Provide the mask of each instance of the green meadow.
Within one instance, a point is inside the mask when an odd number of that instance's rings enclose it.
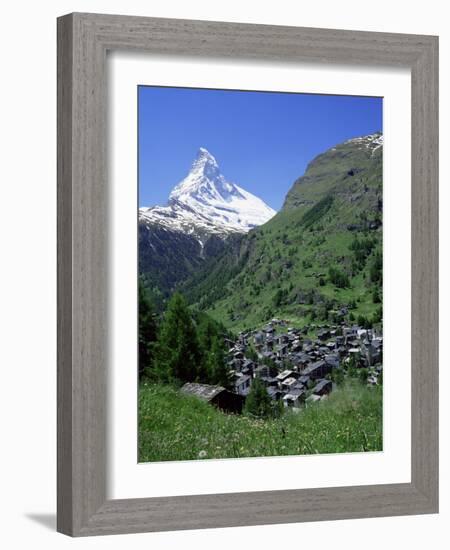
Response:
[[[368,387],[349,377],[344,385],[331,393],[329,398],[310,405],[295,412],[288,410],[278,418],[262,420],[241,415],[226,414],[195,397],[182,395],[176,387],[142,382],[139,389],[139,462],[295,455],[382,451],[382,386]]]

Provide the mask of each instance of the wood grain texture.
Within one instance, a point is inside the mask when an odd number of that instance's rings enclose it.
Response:
[[[438,42],[437,37],[335,30],[88,14],[71,14],[58,19],[58,528],[60,532],[75,536],[281,523],[438,512],[438,505],[438,115]],[[106,51],[123,49],[183,56],[222,56],[227,58],[339,64],[356,64],[410,67],[412,76],[412,464],[412,483],[401,484],[122,500],[106,501],[106,390],[108,327],[107,279],[108,241],[108,183],[106,169]]]

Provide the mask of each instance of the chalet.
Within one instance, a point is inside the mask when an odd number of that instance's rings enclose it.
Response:
[[[255,346],[262,346],[264,342],[264,334],[261,332],[256,332],[254,335],[253,339]]]
[[[314,387],[312,391],[313,394],[321,396],[330,393],[332,389],[332,384],[331,380],[321,379]]]
[[[243,361],[242,359],[233,359],[227,363],[230,369],[234,370],[239,372],[241,370]]]
[[[308,354],[304,353],[298,353],[294,355],[291,358],[292,363],[296,366],[301,370],[307,366],[311,361],[311,359]]]
[[[338,368],[340,364],[339,356],[335,354],[329,354],[324,357],[325,362],[329,364],[333,368]]]
[[[281,382],[281,385],[282,389],[287,390],[289,390],[298,384],[297,379],[293,377],[288,377]]]
[[[254,370],[254,377],[259,376],[257,377],[263,378],[270,377],[270,369],[268,365],[258,365]]]
[[[303,375],[299,377],[298,382],[301,384],[306,387],[310,381],[310,377],[306,375]]]
[[[346,342],[357,337],[357,331],[359,327],[355,326],[351,327],[345,327],[343,330],[343,334],[345,341]]]
[[[362,345],[362,350],[365,356],[368,366],[372,366],[378,363],[381,363],[382,359],[382,340],[379,338],[374,338],[371,342],[363,346]]]
[[[306,391],[299,389],[294,389],[283,396],[283,405],[286,407],[293,407],[297,408],[301,406],[305,401],[306,395]]]
[[[291,349],[294,353],[302,351],[302,344],[300,340],[296,339],[291,343]]]
[[[309,353],[313,351],[313,349],[314,349],[312,344],[304,342],[303,350],[305,353]]]
[[[242,373],[240,374],[251,376],[249,377],[253,378],[253,368],[251,367],[242,367],[240,372]]]
[[[245,396],[248,394],[250,387],[252,379],[251,376],[247,375],[241,375],[235,380],[234,385],[234,389],[236,393],[240,395]]]
[[[274,339],[271,337],[267,337],[266,342],[266,349],[271,350],[273,349],[274,345]]]
[[[269,386],[266,388],[269,396],[272,400],[276,400],[277,401],[283,396],[283,392],[278,389],[277,387],[273,386]]]
[[[309,376],[313,380],[317,380],[324,377],[331,372],[332,366],[322,359],[318,361],[313,363],[307,367],[302,371],[302,375]]]
[[[278,357],[281,358],[287,355],[288,351],[288,345],[286,344],[282,344],[284,345],[280,345],[276,351]]]
[[[181,392],[187,395],[192,395],[217,407],[225,412],[236,413],[241,413],[246,398],[229,391],[222,386],[193,383],[187,383],[181,388]]]
[[[276,378],[280,384],[285,380],[292,376],[293,375],[293,371],[291,370],[284,370],[284,371],[278,374]]]
[[[319,340],[324,341],[325,341],[330,338],[330,332],[329,330],[324,328],[324,329],[319,330],[317,334]]]

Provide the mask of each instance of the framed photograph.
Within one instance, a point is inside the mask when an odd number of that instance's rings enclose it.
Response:
[[[438,37],[74,13],[58,19],[58,531],[76,536],[432,513],[438,512]]]

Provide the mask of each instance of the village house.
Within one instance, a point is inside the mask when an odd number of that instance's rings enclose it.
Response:
[[[294,389],[283,396],[283,405],[286,407],[290,407],[299,408],[305,401],[306,395],[306,391],[302,389]]]
[[[317,334],[319,340],[324,341],[325,341],[330,338],[330,331],[327,329],[321,329],[323,330],[319,330]]]
[[[256,332],[254,335],[253,340],[255,347],[262,347],[264,343],[264,334],[261,332]]]
[[[291,370],[284,370],[284,371],[279,373],[276,377],[280,385],[286,379],[292,376],[295,373]]]
[[[291,342],[290,343],[291,351],[295,353],[303,351],[302,350],[303,345],[301,341],[298,337],[297,337]]]
[[[329,354],[324,357],[325,362],[330,365],[331,365],[332,368],[338,368],[340,364],[340,360],[338,355],[334,354]]]
[[[264,378],[269,377],[271,376],[270,367],[267,365],[262,364],[255,367],[254,372],[254,377],[259,376],[257,377]]]
[[[243,374],[245,375],[240,374],[242,375],[237,376],[234,382],[234,391],[238,394],[242,396],[245,396],[249,394],[252,378],[250,375]]]
[[[298,384],[297,379],[291,376],[285,379],[281,382],[281,388],[284,390],[289,391]]]
[[[291,356],[291,361],[294,366],[297,370],[301,371],[311,362],[311,358],[305,353],[296,353]]]
[[[327,374],[331,373],[332,367],[330,364],[323,360],[320,360],[314,363],[313,363],[307,367],[303,370],[302,375],[308,376],[313,380],[317,380],[321,378],[324,378]]]
[[[228,390],[221,386],[195,383],[187,383],[181,388],[181,392],[187,395],[194,396],[215,406],[225,412],[234,413],[241,413],[245,402],[245,398]]]
[[[321,396],[330,393],[332,389],[332,383],[330,380],[322,379],[318,381],[318,383],[314,387],[312,391],[313,394]]]
[[[364,340],[361,345],[361,353],[364,359],[367,366],[373,366],[378,363],[381,363],[382,359],[382,338],[375,338],[370,341]]]
[[[284,395],[282,391],[277,388],[279,387],[273,386],[269,386],[266,388],[269,396],[272,400],[277,401],[281,399],[283,395]]]
[[[286,344],[282,344],[277,348],[276,353],[278,358],[282,358],[286,356],[288,352],[288,345]]]

